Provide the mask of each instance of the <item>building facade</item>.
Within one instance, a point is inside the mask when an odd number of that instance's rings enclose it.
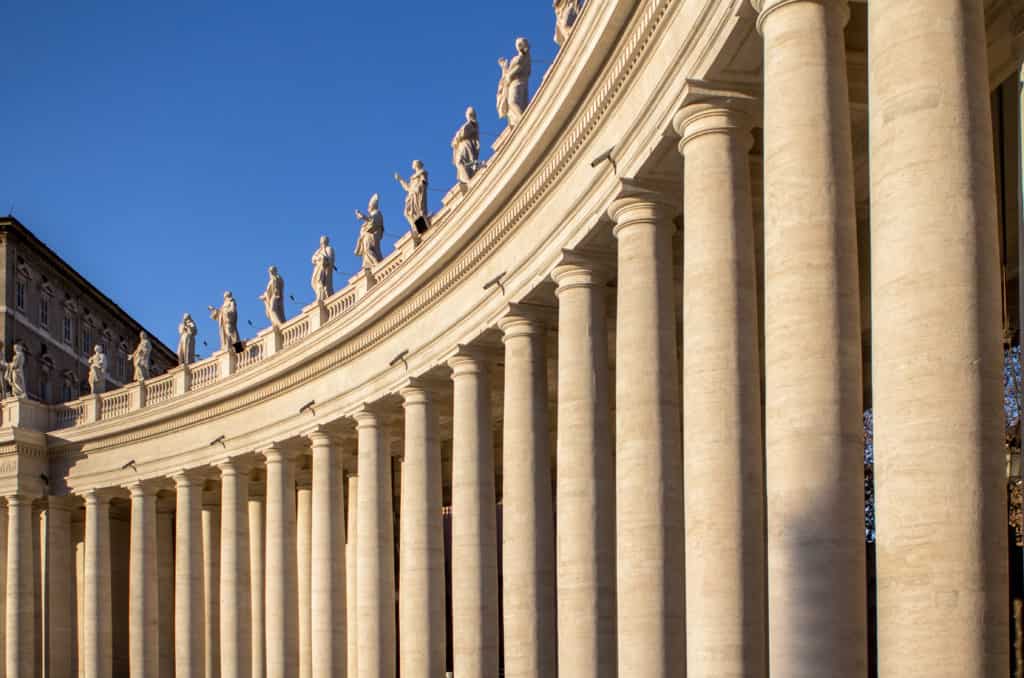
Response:
[[[282,325],[262,330],[240,354],[220,353],[143,383],[57,405],[5,400],[0,431],[1,667],[12,677],[348,678],[625,678],[1010,676],[1011,666],[1002,371],[1004,338],[1011,344],[1020,324],[1020,69],[1024,54],[1024,7],[1008,0],[611,0],[586,3],[521,118],[496,141],[492,158],[431,217],[431,228]],[[864,522],[863,416],[873,411],[877,540],[869,579]]]
[[[0,296],[4,301],[5,311],[0,319],[0,330],[7,360],[16,343],[24,344],[27,353],[26,378],[29,397],[48,404],[74,400],[89,391],[86,381],[88,361],[95,345],[102,345],[110,360],[109,384],[116,389],[133,380],[130,356],[138,342],[142,327],[122,309],[85,279],[13,216],[0,217]],[[153,374],[161,374],[178,363],[175,354],[153,336]]]

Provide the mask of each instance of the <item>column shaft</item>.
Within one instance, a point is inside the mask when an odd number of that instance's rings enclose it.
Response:
[[[312,678],[340,678],[345,676],[347,666],[346,651],[346,565],[344,512],[345,502],[340,450],[324,432],[318,431],[310,435],[312,450],[312,475],[311,614]]]
[[[866,575],[864,533],[863,447],[860,313],[851,129],[844,31],[849,12],[846,0],[756,0],[760,10],[758,25],[764,37],[764,92],[765,408],[770,657],[771,674],[797,678],[827,675],[862,676],[866,673]]]
[[[222,678],[250,678],[252,671],[252,647],[248,497],[249,476],[247,467],[237,460],[227,460],[219,465],[221,473],[220,601],[220,674]]]
[[[251,607],[251,644],[252,678],[266,678],[266,633],[265,610],[265,551],[266,545],[264,524],[265,510],[264,498],[250,496],[248,504]]]
[[[71,678],[75,673],[76,668],[73,664],[73,646],[72,639],[74,626],[73,573],[73,561],[71,555],[71,507],[67,498],[48,497],[45,512],[45,593],[42,607],[45,624],[45,648],[44,671],[47,678]]]
[[[203,587],[204,591],[205,665],[205,678],[220,678],[220,653],[221,649],[220,632],[220,566],[221,508],[216,502],[216,496],[211,496],[203,503],[202,514]]]
[[[133,678],[157,678],[159,648],[157,618],[157,583],[156,498],[153,490],[140,482],[131,486],[131,523],[129,575],[129,657],[130,672]]]
[[[358,590],[357,594],[358,616],[358,658],[359,678],[392,678],[396,675],[395,656],[396,649],[393,522],[391,468],[391,457],[382,439],[381,423],[377,414],[364,410],[357,414],[359,472],[363,480],[358,497],[359,505],[357,512],[359,539],[357,543]]]
[[[172,505],[165,505],[165,500],[161,498],[158,502],[157,511],[158,613],[159,675],[162,678],[175,678],[174,606],[175,602],[174,543],[174,528],[175,516]]]
[[[919,675],[966,678],[1005,675],[1008,667],[1006,503],[1003,439],[1000,262],[984,9],[982,0],[883,0],[870,4],[870,111],[872,348],[877,536],[878,656],[880,677]]]
[[[555,566],[554,521],[549,437],[546,331],[542,323],[515,309],[500,322],[505,350],[504,385],[502,523],[502,550],[504,637],[504,675],[508,678],[532,678],[555,675],[557,671],[557,639],[554,574]]]
[[[357,531],[358,487],[358,476],[352,475],[347,479],[348,489],[346,496],[348,509],[347,514],[347,522],[345,556],[347,565],[346,570],[346,616],[347,678],[358,678],[358,634],[357,629],[358,613],[358,601],[359,597],[357,583],[358,561]]]
[[[298,628],[299,678],[311,678],[313,669],[311,625],[312,621],[311,606],[311,580],[312,566],[311,562],[312,492],[308,482],[308,474],[304,473],[303,484],[297,488],[296,542],[297,558],[297,593],[299,620]]]
[[[400,675],[404,678],[430,678],[444,675],[446,654],[444,551],[442,525],[442,477],[440,443],[438,436],[437,412],[430,393],[423,387],[415,384],[402,390],[405,413],[405,456],[402,467],[399,589],[401,593],[399,607],[401,636],[400,649]]]
[[[84,560],[83,631],[84,678],[110,678],[112,671],[112,621],[109,498],[93,489],[85,494],[86,515],[85,556]],[[18,599],[12,594],[12,577],[11,556],[9,551],[8,580],[8,676],[32,676],[30,666],[12,664],[11,635],[18,635],[11,627],[11,602]],[[15,515],[11,514],[9,534],[13,535],[17,524]],[[26,644],[22,661],[31,658],[31,645]],[[32,628],[30,623],[23,627],[22,634]],[[30,558],[27,562],[21,561],[31,569]],[[29,506],[24,505],[18,508],[28,510]]]
[[[672,271],[672,222],[668,210],[657,202],[658,196],[619,199],[612,207],[618,250],[618,295],[616,329],[616,466],[618,631],[619,675],[652,678],[682,677],[685,659],[682,476],[680,445],[679,406]]]
[[[272,448],[265,451],[267,474],[265,584],[266,661],[268,678],[295,678],[298,674],[298,630],[296,532],[296,501],[294,463],[292,454],[278,448]]]
[[[175,476],[176,490],[175,608],[175,678],[204,678],[205,664],[205,652],[203,568],[203,551],[201,505],[202,480],[186,473]]]
[[[617,651],[615,577],[615,479],[611,442],[609,352],[605,305],[604,276],[599,274],[591,263],[575,259],[556,268],[552,275],[558,287],[558,357],[556,487],[558,675],[585,678],[614,678],[617,674]]]
[[[453,415],[452,491],[452,596],[454,671],[461,678],[497,678],[499,667],[499,628],[495,472],[490,410],[490,383],[487,364],[475,357],[461,354],[450,361],[454,383]]]

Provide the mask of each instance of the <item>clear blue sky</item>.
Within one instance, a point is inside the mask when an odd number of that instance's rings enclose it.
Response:
[[[268,265],[276,263],[286,280],[286,291],[302,304],[312,301],[309,259],[322,232],[332,237],[341,271],[354,272],[359,265],[352,252],[357,226],[351,210],[364,207],[371,193],[381,193],[387,233],[400,235],[408,229],[402,214],[403,193],[391,174],[409,175],[411,159],[424,159],[431,179],[431,210],[455,180],[448,145],[469,104],[478,108],[485,158],[500,129],[494,108],[499,56],[513,56],[516,35],[529,37],[534,51],[533,89],[555,55],[551,2],[423,0],[306,2],[65,2],[7,2],[0,14],[4,55],[0,60],[0,214],[13,214],[103,291],[173,348],[181,312],[189,310],[200,324],[200,354],[216,346],[216,330],[205,309],[230,288],[239,302],[240,328],[245,336],[266,325],[260,301]],[[385,236],[385,255],[396,238]],[[289,316],[300,307],[287,300]]]

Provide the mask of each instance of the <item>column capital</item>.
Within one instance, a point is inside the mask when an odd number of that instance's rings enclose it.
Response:
[[[744,136],[748,150],[753,141],[751,131],[759,112],[759,99],[756,92],[744,85],[711,82],[693,79],[687,81],[684,92],[683,105],[673,118],[673,127],[680,136],[679,152],[683,153],[688,142],[702,135],[715,133]]]
[[[202,490],[202,486],[206,479],[208,474],[208,470],[204,468],[193,468],[191,469],[182,469],[175,472],[171,475],[177,489],[183,488],[196,487]]]
[[[358,429],[380,428],[383,424],[383,416],[376,407],[364,404],[358,411],[354,412],[352,416],[355,420]]]
[[[221,477],[228,476],[247,476],[253,467],[253,460],[239,456],[228,457],[214,463],[214,465],[220,472]]]
[[[751,0],[752,7],[758,13],[756,24],[758,32],[763,34],[763,27],[766,20],[774,11],[789,5],[810,2],[834,9],[839,12],[844,26],[849,21],[850,15],[849,0]]]
[[[132,499],[146,497],[155,497],[157,492],[163,487],[162,479],[142,479],[140,478],[129,481],[122,486],[128,490]]]
[[[286,447],[278,443],[272,443],[257,453],[263,456],[267,465],[284,463],[293,461],[298,458],[299,454],[296,450]]]
[[[439,394],[446,382],[430,377],[413,377],[408,380],[399,392],[403,399],[403,407],[416,404],[427,404],[433,401]]]
[[[337,444],[334,436],[324,425],[317,425],[316,427],[303,433],[302,436],[308,440],[312,447],[333,447]]]
[[[107,505],[110,501],[118,492],[110,488],[89,488],[82,491],[81,495],[86,505]],[[31,498],[21,495],[18,497],[7,497],[8,505],[10,505],[12,498],[18,498],[32,502]]]
[[[556,296],[564,290],[579,287],[593,287],[604,285],[610,277],[615,268],[615,259],[614,254],[564,249],[560,260],[550,274],[553,281],[556,285]]]
[[[295,477],[295,482],[297,490],[303,490],[301,489],[310,490],[312,487],[312,471],[309,469],[296,470]]]
[[[504,315],[498,320],[498,326],[503,333],[502,341],[506,342],[509,338],[527,336],[543,336],[554,317],[553,310],[542,306],[524,303],[511,303],[507,307]]]
[[[466,374],[480,374],[486,372],[489,363],[496,357],[494,350],[476,345],[460,344],[452,355],[448,358],[447,362],[452,371],[452,378]]]
[[[623,179],[620,194],[611,204],[608,209],[608,215],[615,223],[612,234],[617,237],[622,230],[632,225],[642,223],[650,223],[672,225],[672,219],[678,210],[677,200],[672,197],[672,188]],[[682,191],[680,186],[676,191],[681,197]]]

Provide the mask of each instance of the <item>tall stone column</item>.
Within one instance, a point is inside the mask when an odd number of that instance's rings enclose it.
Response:
[[[681,678],[685,660],[682,478],[677,367],[672,270],[673,215],[657,194],[639,193],[614,201],[610,211],[618,244],[618,295],[616,329],[616,506],[619,675],[652,678]]]
[[[605,298],[606,272],[593,261],[570,253],[552,273],[558,301],[558,359],[556,485],[558,675],[585,678],[615,678],[617,674],[615,535],[615,463],[611,452],[609,351]]]
[[[182,471],[174,476],[176,490],[175,606],[175,678],[204,678],[205,668],[205,650],[203,568],[203,550],[201,509],[203,482],[202,476],[194,472]]]
[[[696,623],[687,625],[687,678],[734,676],[761,678],[767,675],[766,570],[758,315],[750,176],[751,119],[746,110],[753,102],[725,95],[688,106],[674,120],[682,139],[679,148],[685,159],[684,189],[683,374],[684,486],[686,565],[686,617]]]
[[[497,678],[499,667],[498,580],[494,452],[491,426],[490,383],[487,364],[482,356],[464,350],[449,361],[454,385],[453,411],[452,494],[452,596],[454,671],[461,678]]]
[[[264,496],[250,494],[248,502],[251,611],[251,628],[252,632],[251,643],[252,678],[266,678],[266,633],[265,610],[265,531],[264,527],[265,509],[265,500]]]
[[[347,671],[346,678],[358,678],[358,590],[357,583],[358,561],[357,530],[358,486],[358,476],[350,475],[347,480],[347,522],[345,555],[346,563],[346,621]]]
[[[383,440],[379,414],[364,408],[356,414],[358,442],[358,461],[360,477],[364,479],[360,487],[357,514],[359,539],[357,545],[358,589],[357,594],[358,616],[358,678],[392,678],[396,675],[395,656],[396,649],[393,522],[391,468],[391,456]]]
[[[317,429],[308,435],[312,449],[312,508],[311,580],[311,646],[313,678],[340,678],[346,674],[346,607],[345,514],[344,481],[341,461],[342,451],[325,431]]]
[[[131,497],[131,524],[129,575],[129,665],[132,678],[157,678],[159,665],[157,564],[156,503],[156,487],[141,481],[137,481],[129,486]]]
[[[0,625],[0,660],[0,678],[7,678],[6,653],[7,599],[7,568],[8,554],[6,550],[0,557],[0,614],[3,621]],[[0,507],[0,544],[6,549],[8,545],[9,534],[8,511],[5,501]],[[79,671],[80,676],[85,672]]]
[[[45,628],[45,645],[44,671],[47,678],[70,678],[75,675],[73,633],[75,626],[73,581],[74,563],[71,552],[71,512],[76,503],[72,497],[49,496],[44,510],[45,560],[45,591],[42,608]]]
[[[249,526],[248,503],[249,475],[248,465],[235,457],[217,464],[221,474],[220,601],[220,674],[222,678],[250,678],[252,671],[252,651]]]
[[[298,628],[299,678],[311,678],[313,667],[312,659],[311,614],[311,569],[312,494],[310,472],[302,471],[297,474],[296,535],[297,567],[297,595],[299,619]]]
[[[265,582],[266,664],[268,678],[296,678],[298,674],[298,631],[296,529],[296,501],[294,453],[274,445],[263,452],[266,462],[266,537]]]
[[[205,649],[205,678],[220,678],[220,596],[221,510],[218,493],[214,490],[204,497],[202,508],[202,540],[203,566]]]
[[[925,675],[976,678],[1006,674],[1008,665],[1006,503],[1003,439],[1000,264],[984,9],[982,0],[882,0],[871,4],[869,32],[872,308],[872,350],[877,533],[878,659],[880,676]]]
[[[532,678],[557,675],[557,635],[555,593],[555,551],[548,401],[546,330],[539,312],[516,304],[499,323],[505,347],[504,386],[503,452],[503,547],[502,551],[505,676],[509,678]]]
[[[112,621],[109,496],[102,491],[93,489],[84,493],[86,530],[85,539],[83,614],[83,673],[85,678],[110,678],[112,671]],[[20,577],[30,582],[30,576],[19,570],[23,567],[32,568],[31,558],[24,551],[15,555],[17,534],[30,529],[27,523],[30,504],[17,502],[22,498],[15,497],[14,503],[8,498],[9,513],[7,665],[9,676],[31,676],[31,665],[23,662],[31,660],[31,643],[21,637],[21,654],[16,646],[12,654],[12,639],[30,632],[33,624],[15,621],[12,630],[12,602],[20,599],[16,593],[30,587],[28,583],[15,581]],[[25,537],[24,545],[30,544],[30,537]],[[13,565],[14,559],[20,561],[18,568]]]
[[[175,524],[174,497],[157,496],[157,552],[158,574],[158,620],[159,674],[160,678],[174,678],[175,674],[174,610],[175,598],[174,528]]]
[[[866,573],[864,540],[863,439],[858,265],[850,114],[844,33],[849,14],[847,0],[754,0],[764,44],[764,208],[766,486],[769,606],[769,662],[772,674],[796,678],[827,675],[862,676],[866,671]]]
[[[399,626],[401,630],[400,654],[400,675],[404,678],[431,678],[445,674],[446,647],[444,551],[442,517],[442,471],[437,412],[433,394],[420,381],[414,381],[400,392],[404,399],[405,421],[405,445],[401,487],[400,571],[399,576]]]

